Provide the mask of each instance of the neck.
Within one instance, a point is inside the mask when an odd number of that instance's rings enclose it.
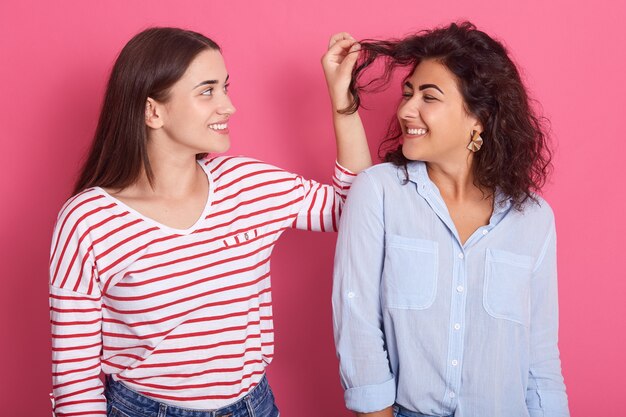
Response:
[[[472,157],[460,163],[437,163],[429,162],[426,164],[429,177],[438,188],[444,199],[449,200],[460,201],[472,200],[476,198],[478,194],[483,195],[481,190],[475,183],[475,178],[472,166]]]
[[[206,186],[206,177],[201,167],[197,163],[195,154],[188,152],[177,152],[157,146],[150,146],[153,142],[149,141],[147,151],[153,175],[152,183],[149,182],[145,172],[142,173],[139,180],[132,186],[139,192],[144,193],[149,195],[176,198],[185,197],[199,188]]]

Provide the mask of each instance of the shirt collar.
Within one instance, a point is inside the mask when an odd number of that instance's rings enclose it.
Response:
[[[427,170],[426,163],[422,161],[409,161],[407,164],[408,181],[415,183],[420,194],[426,196],[422,193],[435,191],[439,195],[439,191],[434,183],[429,178]],[[493,214],[491,215],[496,215],[507,212],[512,207],[512,201],[510,197],[497,188],[495,194],[495,200]],[[400,176],[405,176],[404,170],[398,170]]]

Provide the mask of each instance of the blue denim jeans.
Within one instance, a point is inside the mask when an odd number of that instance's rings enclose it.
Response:
[[[105,395],[107,399],[107,417],[114,417],[279,417],[279,412],[274,402],[273,393],[264,375],[260,382],[245,396],[231,405],[215,410],[203,410],[180,408],[156,401],[138,393],[128,388],[121,383],[108,376],[106,386]]]
[[[420,413],[408,410],[403,407],[396,404],[393,407],[394,417],[437,417]],[[445,417],[455,417],[452,415],[448,416]]]

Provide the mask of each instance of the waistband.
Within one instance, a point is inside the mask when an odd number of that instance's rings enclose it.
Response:
[[[114,380],[111,376],[107,376],[105,394],[108,400],[134,411],[139,415],[165,417],[217,417],[228,416],[232,414],[237,415],[247,409],[256,408],[264,399],[269,391],[269,385],[264,374],[258,384],[247,394],[234,403],[222,408],[214,410],[202,410],[178,407],[168,404],[160,402],[136,392],[125,386],[122,382]]]

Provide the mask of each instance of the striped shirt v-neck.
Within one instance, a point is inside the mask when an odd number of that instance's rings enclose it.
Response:
[[[210,191],[203,216],[189,229],[179,230],[164,226],[142,215],[96,187],[88,189],[70,199],[60,211],[52,240],[50,270],[50,296],[53,352],[53,384],[56,416],[106,415],[106,403],[99,375],[103,371],[138,392],[160,401],[191,409],[216,409],[236,401],[259,382],[274,354],[269,261],[274,244],[284,230],[291,227],[320,231],[336,231],[342,204],[355,175],[336,164],[332,185],[322,185],[256,160],[242,157],[218,157],[200,162],[208,175]]]

